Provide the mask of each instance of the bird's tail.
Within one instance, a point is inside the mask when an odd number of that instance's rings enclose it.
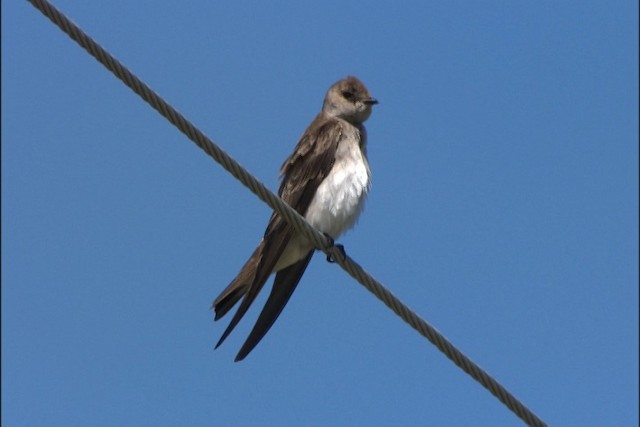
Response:
[[[254,280],[261,252],[264,245],[264,241],[261,242],[242,268],[238,275],[234,279],[221,293],[214,301],[211,308],[215,310],[215,320],[219,320],[230,310],[234,307],[237,302],[246,294]]]

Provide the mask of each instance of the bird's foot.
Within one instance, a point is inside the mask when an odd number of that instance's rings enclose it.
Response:
[[[336,248],[340,251],[341,255],[341,261],[344,261],[346,258],[346,254],[344,248],[344,246],[340,244],[335,244],[334,240],[331,236],[326,233],[324,233],[325,237],[329,240],[330,244],[329,246],[332,247]],[[327,255],[327,262],[331,263],[335,263],[336,262],[334,258],[333,259],[331,255]]]

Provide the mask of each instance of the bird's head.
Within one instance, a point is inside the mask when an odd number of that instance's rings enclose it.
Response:
[[[371,113],[373,105],[379,103],[376,99],[372,97],[365,85],[357,78],[353,76],[349,76],[334,84],[328,91],[325,97],[322,111],[332,116],[338,117],[357,125],[362,123],[368,119]]]

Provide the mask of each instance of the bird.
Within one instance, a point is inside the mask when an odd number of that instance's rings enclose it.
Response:
[[[333,242],[355,224],[363,209],[365,200],[371,186],[371,174],[366,154],[367,136],[363,123],[370,117],[373,105],[378,103],[363,83],[355,76],[347,76],[331,86],[325,95],[321,111],[302,134],[292,154],[285,160],[280,169],[281,180],[278,196]],[[275,277],[271,292],[253,328],[235,358],[236,362],[243,360],[263,338],[280,314],[297,286],[315,250],[315,246],[297,231],[275,211],[271,216],[261,241],[238,274],[213,302],[212,308],[215,312],[215,321],[221,319],[241,300],[239,307],[214,348],[219,347],[242,319],[272,273]]]

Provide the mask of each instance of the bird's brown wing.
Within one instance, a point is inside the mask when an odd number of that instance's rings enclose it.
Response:
[[[279,191],[279,196],[300,214],[304,215],[312,200],[320,183],[326,178],[334,164],[336,150],[343,133],[342,122],[321,113],[314,120],[302,136],[292,154],[281,167],[282,182]],[[263,240],[236,278],[214,302],[217,319],[221,317],[244,295],[243,299],[237,311],[216,346],[217,347],[224,341],[244,315],[259,293],[295,232],[292,226],[274,211],[266,230]],[[245,351],[243,357],[259,342],[277,318],[300,279],[311,257],[313,249],[304,258],[291,266],[274,285],[280,289],[272,293],[252,333],[243,347]],[[247,278],[252,278],[250,285]]]
[[[315,250],[311,250],[303,259],[277,272],[269,297],[248,337],[236,356],[235,361],[243,360],[261,340],[275,322],[297,286]]]

